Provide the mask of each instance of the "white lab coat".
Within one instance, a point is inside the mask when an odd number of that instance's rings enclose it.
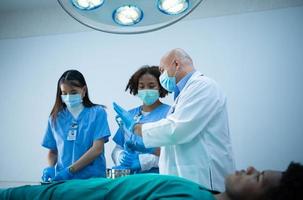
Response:
[[[233,157],[229,131],[228,119],[226,103],[226,98],[216,83],[208,77],[202,76],[200,72],[195,72],[187,82],[185,86],[173,104],[171,110],[166,118],[156,122],[148,123],[142,125],[142,133],[143,141],[146,147],[157,147],[161,146],[161,151],[159,163],[160,174],[174,175],[186,178],[204,186],[211,190],[224,191],[224,178],[235,170],[235,166]]]

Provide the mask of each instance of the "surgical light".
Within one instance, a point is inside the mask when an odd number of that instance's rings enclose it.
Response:
[[[127,25],[125,26],[133,25],[141,21],[141,20],[143,16],[143,12],[138,7],[129,5],[124,6],[120,7],[114,11],[113,17],[115,22],[121,25]]]
[[[97,8],[103,4],[104,2],[104,0],[72,0],[73,5],[79,9],[84,10],[91,10]]]
[[[185,17],[195,9],[204,0],[57,0],[61,6],[69,15],[82,24],[94,29],[97,30],[110,33],[123,34],[130,34],[143,33],[158,30],[173,24]]]
[[[163,12],[167,14],[176,15],[181,13],[185,11],[189,6],[189,1],[187,0],[158,0],[158,8]]]

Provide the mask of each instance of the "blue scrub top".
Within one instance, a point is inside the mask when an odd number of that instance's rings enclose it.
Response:
[[[50,116],[46,132],[42,144],[42,146],[52,150],[58,150],[58,158],[56,168],[56,173],[57,173],[75,162],[92,147],[94,141],[101,139],[106,143],[110,134],[110,132],[107,120],[107,115],[102,106],[97,105],[92,107],[85,107],[79,115],[77,119],[74,119],[71,113],[65,108],[58,113],[55,124]],[[106,177],[106,161],[103,153],[87,166],[75,173],[73,178],[77,179],[78,178],[83,179],[93,177]],[[74,139],[71,139],[71,131],[76,131],[76,135]]]
[[[162,119],[165,118],[170,108],[170,106],[166,104],[162,104],[156,108],[146,115],[142,115],[141,110],[142,110],[142,106],[137,107],[128,111],[133,117],[135,121],[139,123],[143,123],[154,122]],[[116,133],[114,137],[113,136],[113,141],[120,146],[123,147],[125,142],[124,133],[122,128],[119,128]],[[154,172],[154,173],[158,172],[158,169],[155,170],[151,169],[152,170],[147,172]]]

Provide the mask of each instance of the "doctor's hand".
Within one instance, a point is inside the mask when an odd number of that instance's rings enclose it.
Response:
[[[132,170],[133,171],[140,171],[141,169],[141,167],[139,159],[139,154],[135,152],[133,152],[125,151],[125,152],[121,160],[121,165],[126,167]]]
[[[52,166],[48,167],[46,167],[43,171],[42,177],[41,177],[43,182],[51,182],[55,176],[55,168]]]
[[[68,166],[67,168],[66,168],[61,171],[55,176],[53,180],[55,181],[66,180],[72,179],[73,175],[70,171]]]
[[[126,128],[127,129],[131,131],[133,131],[133,129],[136,123],[131,114],[120,106],[114,102],[113,105],[113,107],[116,112],[121,119],[123,123],[123,124]]]
[[[143,138],[135,134],[132,134],[129,140],[126,140],[124,146],[128,151],[138,151],[142,153],[147,153],[154,154],[156,150],[156,148],[146,148],[143,142]]]

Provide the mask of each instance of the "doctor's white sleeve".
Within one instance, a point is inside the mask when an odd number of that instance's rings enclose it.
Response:
[[[196,80],[181,92],[173,113],[168,115],[166,118],[156,122],[142,124],[142,135],[143,141],[146,147],[156,147],[186,143],[190,141],[203,131],[207,126],[225,106],[226,99],[222,92],[214,81],[206,77],[203,79]]]
[[[120,145],[116,145],[113,150],[111,156],[113,161],[116,166],[117,166],[121,164],[120,161],[120,156],[123,151],[123,149]]]

